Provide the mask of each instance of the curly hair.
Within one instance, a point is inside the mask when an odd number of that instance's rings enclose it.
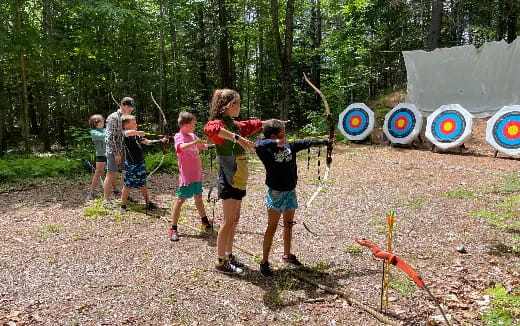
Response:
[[[105,120],[104,119],[103,116],[99,114],[94,114],[96,115],[92,115],[89,119],[89,126],[93,129],[97,128],[98,123]]]
[[[272,135],[276,135],[278,134],[285,129],[285,125],[283,121],[276,119],[271,119],[264,122],[263,133],[263,137],[264,135],[265,139],[270,139]]]
[[[240,96],[238,92],[234,90],[230,89],[218,89],[214,92],[211,104],[209,120],[214,120],[218,118],[222,118],[228,104],[240,102]]]

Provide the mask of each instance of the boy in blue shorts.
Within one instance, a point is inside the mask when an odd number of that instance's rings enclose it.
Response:
[[[146,184],[147,180],[147,176],[143,150],[142,151],[141,144],[148,145],[154,144],[162,142],[167,142],[168,138],[163,138],[159,140],[149,140],[144,137],[145,133],[146,132],[137,130],[137,125],[135,116],[131,115],[122,115],[122,123],[124,140],[125,160],[124,164],[125,168],[124,186],[122,191],[121,200],[121,205],[120,210],[122,214],[126,213],[127,208],[126,203],[129,194],[130,188],[139,188],[142,195],[145,201],[147,209],[152,209],[156,208],[155,204],[149,201],[149,196]]]
[[[268,261],[274,235],[276,231],[280,217],[283,213],[283,241],[284,245],[282,261],[297,266],[302,265],[294,254],[291,253],[291,248],[292,226],[295,224],[294,219],[295,211],[298,207],[297,197],[295,189],[297,184],[298,177],[297,173],[296,154],[299,151],[314,146],[326,144],[329,139],[301,140],[287,143],[285,132],[285,123],[280,120],[272,119],[264,122],[263,129],[263,133],[264,139],[257,141],[256,153],[264,165],[266,170],[266,178],[265,182],[268,187],[266,197],[266,201],[268,216],[268,224],[264,235],[263,248],[263,257],[260,263],[260,271],[263,276],[272,276],[273,274]]]

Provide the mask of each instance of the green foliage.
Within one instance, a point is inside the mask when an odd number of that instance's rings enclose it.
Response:
[[[472,199],[477,198],[472,190],[460,189],[454,189],[456,190],[447,191],[442,193],[443,196],[457,198],[461,198]]]
[[[498,193],[504,194],[505,193],[510,193],[519,192],[520,190],[520,179],[519,174],[515,173],[512,174],[503,176],[504,181],[501,183],[493,187],[493,192]]]
[[[349,253],[354,254],[360,254],[362,251],[361,246],[357,245],[358,244],[355,244],[351,245],[347,245],[346,248]]]
[[[20,183],[25,184],[34,182],[36,183],[50,178],[63,177],[70,177],[85,172],[82,161],[66,157],[50,156],[31,156],[5,155],[0,161],[0,182],[6,187]]]
[[[483,311],[479,318],[488,325],[517,325],[520,320],[520,292],[518,288],[510,292],[501,284],[499,283],[494,286],[496,287],[486,289],[486,292],[492,296],[491,306]]]
[[[47,239],[50,235],[54,233],[58,233],[66,227],[62,225],[52,224],[45,224],[36,231],[40,234],[40,235],[42,239]]]
[[[393,280],[388,283],[389,287],[393,289],[398,291],[400,295],[406,298],[410,298],[410,294],[416,290],[416,286],[412,280],[408,278],[404,280]]]
[[[165,156],[163,161],[158,170],[158,171],[170,173],[178,173],[177,155],[171,151],[169,151]],[[160,165],[159,164],[162,158],[162,152],[158,152],[154,153],[147,153],[145,156],[145,161],[148,174]]]

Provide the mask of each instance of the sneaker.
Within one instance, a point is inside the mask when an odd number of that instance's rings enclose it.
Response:
[[[104,200],[102,204],[102,206],[104,206],[106,208],[110,209],[114,209],[115,207],[113,203],[109,200]]]
[[[114,189],[113,190],[113,194],[117,196],[120,196],[121,194],[121,190],[120,190],[116,188]]]
[[[158,209],[158,206],[154,203],[150,201],[150,203],[149,201],[146,205],[147,209],[152,210]]]
[[[200,228],[200,229],[206,232],[212,232],[214,228],[218,227],[220,225],[213,220],[208,220],[208,223],[202,222],[201,221]]]
[[[302,264],[297,258],[294,254],[290,254],[287,258],[287,256],[282,256],[282,260],[283,262],[291,264],[297,266],[301,266]]]
[[[268,277],[272,276],[273,274],[272,270],[271,269],[268,261],[261,263],[260,264],[260,272],[263,276]]]
[[[179,234],[177,230],[175,230],[171,229],[169,233],[169,237],[171,241],[179,241]]]
[[[127,208],[126,205],[121,205],[120,209],[120,213],[123,214],[125,214],[127,212]]]
[[[248,266],[249,265],[240,261],[232,254],[228,257],[228,259],[227,261],[232,265],[238,268],[242,269],[250,267]]]
[[[94,199],[95,197],[94,193],[92,192],[88,192],[87,195],[87,200],[90,201]]]
[[[225,274],[231,274],[240,275],[244,273],[244,270],[238,267],[233,265],[228,261],[227,261],[222,264],[223,265],[216,264],[214,268],[216,272],[222,273]]]

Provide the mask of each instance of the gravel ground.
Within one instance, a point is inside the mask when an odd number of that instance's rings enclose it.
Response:
[[[463,151],[432,152],[427,143],[402,148],[378,144],[336,145],[327,185],[308,208],[304,204],[317,187],[316,153],[312,153],[311,168],[307,170],[305,153],[299,158],[300,178],[297,190],[300,202],[293,234],[294,251],[306,267],[296,271],[277,262],[283,250],[280,229],[274,239],[271,258],[276,270],[274,277],[264,278],[259,274],[258,265],[265,225],[263,168],[255,156],[250,157],[250,181],[236,238],[236,256],[252,264],[245,276],[231,277],[212,272],[216,249],[216,236],[197,231],[197,215],[193,201],[186,201],[182,212],[181,241],[173,243],[168,240],[169,210],[177,188],[177,176],[157,174],[152,177],[149,190],[161,208],[152,215],[145,215],[140,204],[133,204],[126,215],[100,209],[100,199],[85,203],[86,183],[67,185],[43,184],[24,190],[0,194],[0,324],[5,325],[371,325],[382,325],[381,321],[366,311],[380,308],[382,264],[367,248],[356,245],[354,238],[362,236],[386,249],[386,214],[390,209],[396,212],[393,237],[393,250],[419,273],[435,297],[441,302],[453,325],[483,325],[477,314],[490,303],[484,290],[499,282],[511,290],[519,287],[520,253],[515,239],[520,231],[491,226],[489,219],[473,216],[480,211],[499,212],[507,198],[520,193],[503,190],[507,176],[520,170],[520,161],[500,155],[494,159],[494,150],[483,142],[483,126],[482,122]],[[404,325],[426,325],[443,324],[439,311],[426,292],[416,287],[404,273],[392,267],[391,272],[393,286],[389,291],[389,320]],[[221,203],[206,206],[209,217],[221,218]],[[514,203],[512,221],[520,221],[520,207]],[[303,222],[319,236],[313,236],[302,227]],[[317,284],[304,281],[294,275],[301,275]],[[207,171],[207,181],[213,178],[212,171]],[[354,304],[348,298],[367,308]]]

